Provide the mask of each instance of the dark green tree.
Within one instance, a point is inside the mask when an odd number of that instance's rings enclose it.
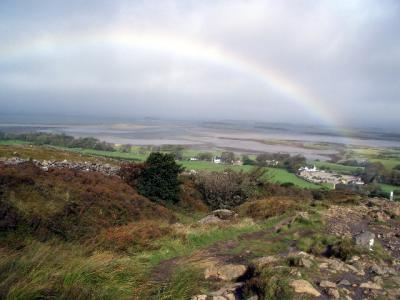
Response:
[[[174,155],[172,154],[166,154],[158,152],[154,152],[150,154],[145,163],[145,167],[142,171],[140,177],[138,187],[139,193],[154,201],[166,201],[175,203],[179,201],[180,187],[180,182],[177,176],[184,170],[181,166],[175,162]]]

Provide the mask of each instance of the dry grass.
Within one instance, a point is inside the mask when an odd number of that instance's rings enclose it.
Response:
[[[238,208],[239,214],[242,216],[246,216],[251,217],[257,219],[264,219],[272,217],[281,215],[285,213],[299,209],[307,202],[303,201],[299,201],[298,198],[290,197],[285,197],[271,197],[250,201],[243,204]]]
[[[109,177],[99,173],[78,172],[67,169],[58,169],[45,172],[31,164],[27,164],[15,166],[5,166],[0,164],[0,184],[2,191],[0,198],[0,209],[3,220],[9,220],[8,224],[0,221],[1,229],[22,227],[41,234],[41,239],[50,237],[54,234],[67,240],[94,236],[103,229],[115,226],[121,226],[133,221],[152,219],[161,220],[165,222],[175,221],[175,215],[163,206],[156,204],[141,196],[132,188],[117,177]]]

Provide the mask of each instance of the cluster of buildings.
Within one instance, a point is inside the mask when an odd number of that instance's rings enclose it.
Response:
[[[311,168],[306,166],[302,167],[298,170],[298,176],[310,182],[315,183],[329,183],[335,186],[338,184],[353,185],[363,185],[364,183],[361,178],[357,176],[337,174],[338,173],[323,171],[325,170],[318,170],[315,166]]]

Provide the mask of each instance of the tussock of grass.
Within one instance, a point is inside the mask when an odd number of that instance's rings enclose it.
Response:
[[[260,199],[252,201],[249,201],[241,205],[238,209],[240,216],[246,216],[251,217],[257,219],[265,219],[276,216],[282,215],[301,208],[307,201],[302,201],[297,198],[293,197],[267,197],[269,198]]]
[[[290,276],[290,267],[272,268],[265,268],[265,267],[260,270],[256,270],[255,274],[253,279],[248,282],[247,287],[249,290],[254,291],[263,299],[274,300],[288,300],[293,298],[293,289],[289,286]]]
[[[186,267],[181,267],[176,270],[175,271],[167,282],[160,284],[155,283],[153,288],[150,289],[146,296],[150,299],[165,300],[181,300],[190,299],[194,295],[198,293],[200,288],[199,283],[203,276],[203,271],[188,266]]]

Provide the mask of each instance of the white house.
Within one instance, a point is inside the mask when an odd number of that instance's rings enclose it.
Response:
[[[213,161],[212,159],[213,163],[217,164],[221,164],[222,160],[221,162],[221,158],[217,157],[213,157]]]
[[[306,166],[305,167],[301,167],[299,170],[301,173],[301,171],[310,172],[314,172],[318,171],[315,165],[312,167],[314,168],[310,168]]]

